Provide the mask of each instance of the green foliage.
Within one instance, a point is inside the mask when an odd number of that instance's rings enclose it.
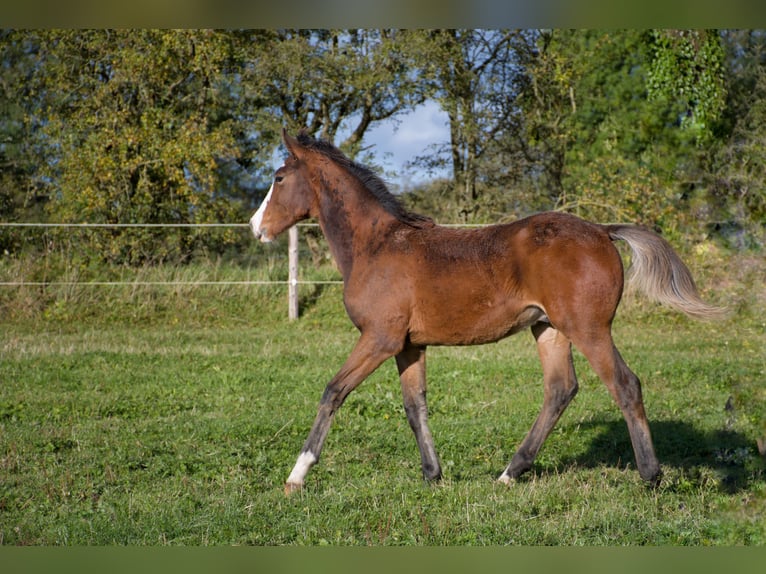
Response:
[[[684,227],[682,206],[676,199],[685,171],[696,160],[691,137],[678,129],[673,102],[658,103],[647,98],[647,68],[649,57],[649,36],[646,32],[632,31],[552,31],[540,37],[539,51],[530,68],[534,77],[530,90],[522,95],[527,134],[525,154],[530,160],[529,172],[537,175],[522,184],[531,196],[547,198],[547,208],[565,209],[596,220],[636,221],[670,230]]]
[[[0,84],[0,221],[41,220],[45,196],[42,191],[42,184],[36,171],[36,150],[40,140],[37,136],[39,121],[29,114],[24,102],[30,99],[34,93],[29,77],[35,62],[35,56],[23,35],[6,30],[0,32],[0,62],[2,66],[2,80]],[[17,251],[21,246],[19,234],[8,230],[0,230],[0,253]]]
[[[237,150],[231,120],[215,118],[218,78],[213,74],[229,60],[227,39],[208,32],[134,31],[40,32],[39,51],[48,55],[39,73],[38,89],[45,95],[44,133],[51,155],[41,172],[52,184],[50,208],[52,219],[61,221],[105,223],[181,223],[231,220],[237,212],[236,207],[218,193],[217,163],[236,160]],[[159,244],[149,235],[133,234],[129,240],[118,233],[101,242],[92,237],[92,248],[109,260],[139,263],[149,259],[162,260],[172,254],[173,247]],[[189,249],[190,237],[179,234],[175,240],[182,242],[181,251]]]
[[[681,216],[675,209],[676,205],[671,194],[664,188],[662,183],[656,175],[636,162],[632,162],[619,155],[598,157],[588,164],[587,174],[576,171],[569,180],[573,186],[571,194],[565,192],[560,199],[559,208],[574,213],[583,218],[605,222],[633,222],[651,227],[656,226],[666,232],[676,231],[683,223]]]
[[[699,189],[696,208],[713,229],[738,248],[762,248],[765,242],[766,200],[766,169],[764,162],[766,155],[766,75],[766,37],[762,31],[734,31],[723,35],[729,56],[728,99],[724,117],[719,126],[719,144],[716,148],[705,177],[705,186]]]
[[[5,31],[0,35],[3,81],[0,85],[0,213],[4,220],[145,223],[227,222],[244,220],[267,188],[281,128],[307,127],[314,134],[334,140],[351,156],[374,165],[376,158],[365,146],[364,136],[376,122],[394,119],[431,97],[449,117],[450,139],[413,161],[425,168],[449,166],[452,178],[415,191],[412,198],[445,221],[489,222],[547,209],[571,209],[589,217],[630,218],[696,239],[723,235],[737,249],[762,246],[764,212],[763,153],[763,34],[757,31],[577,30],[283,30],[89,30]],[[159,237],[152,231],[115,231],[111,234],[80,234],[83,258],[133,265],[162,261],[190,261],[199,250],[218,252],[245,248],[224,232],[208,243],[187,229]],[[16,230],[1,229],[0,248],[16,256],[31,247]],[[652,199],[641,209],[637,206],[640,194]]]
[[[683,103],[681,125],[696,132],[700,141],[710,138],[712,128],[723,112],[726,100],[725,55],[719,32],[710,30],[655,30],[652,34],[652,57],[648,72],[648,85],[650,100],[676,100]]]
[[[272,158],[283,124],[293,129],[304,125],[332,140],[345,121],[358,121],[344,146],[352,156],[361,150],[361,141],[369,126],[422,102],[423,94],[410,71],[408,55],[399,48],[404,32],[377,30],[313,31],[105,30],[6,32],[0,39],[4,64],[14,71],[3,84],[9,105],[0,108],[0,128],[21,141],[33,132],[36,145],[25,158],[35,171],[26,174],[21,164],[14,180],[3,177],[3,189],[33,180],[41,186],[51,220],[98,223],[177,223],[242,221],[270,177]],[[83,235],[85,251],[92,257],[136,265],[152,261],[185,260],[199,247],[224,251],[233,240],[222,233],[217,244],[202,245],[194,234],[181,231],[159,243],[151,233]],[[11,216],[32,215],[10,192],[0,194],[0,209]],[[5,155],[14,149],[3,145]]]

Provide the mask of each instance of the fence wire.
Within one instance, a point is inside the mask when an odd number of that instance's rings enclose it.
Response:
[[[122,286],[135,287],[147,286],[170,287],[188,286],[192,287],[205,286],[228,286],[323,285],[342,284],[341,280],[301,280],[293,278],[282,280],[220,280],[212,281],[208,280],[192,281],[149,281],[145,280],[117,281],[0,281],[0,287],[80,287],[84,286],[105,287],[118,287]],[[238,229],[248,228],[250,224],[244,223],[72,223],[0,222],[0,228],[40,228],[44,229],[59,228],[110,229],[148,228],[153,229],[164,228],[177,229],[182,228],[219,229],[223,228]],[[299,227],[318,227],[317,223],[300,223]]]
[[[331,285],[342,284],[342,280],[302,280],[294,278],[283,280],[229,280],[207,281],[148,281],[144,280],[122,281],[0,281],[0,287],[62,287],[67,286],[78,287],[82,286],[109,287],[129,286],[133,287],[142,286],[176,287],[183,286],[264,286],[285,285],[289,286],[308,285]],[[81,228],[85,229],[158,228],[195,228],[206,229],[225,228],[240,229],[249,227],[248,223],[68,223],[0,222],[0,228]],[[483,224],[442,224],[447,227],[483,227]],[[297,228],[314,228],[319,227],[318,223],[299,223]]]
[[[286,234],[289,238],[284,246],[279,243],[280,252],[276,260],[287,260],[287,279],[153,280],[149,280],[137,278],[132,280],[99,280],[95,279],[86,281],[73,279],[30,280],[6,278],[0,281],[0,288],[34,288],[38,289],[97,288],[145,287],[156,288],[184,288],[241,286],[248,287],[287,286],[288,317],[291,321],[299,317],[299,305],[298,286],[343,285],[341,279],[300,279],[299,260],[308,261],[300,266],[318,265],[317,253],[326,252],[329,261],[329,251],[325,240],[315,231],[320,225],[314,222],[296,224],[296,229]],[[0,228],[81,229],[222,229],[246,229],[250,225],[246,223],[58,223],[0,222]],[[268,268],[273,265],[275,250],[263,254]],[[483,225],[461,224],[443,224],[448,227],[483,227]],[[314,228],[313,232],[303,234],[303,241],[296,231],[302,228],[307,230]],[[306,249],[298,256],[301,244]],[[251,269],[243,270],[248,276]]]

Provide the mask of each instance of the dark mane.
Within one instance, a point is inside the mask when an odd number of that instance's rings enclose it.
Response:
[[[406,209],[397,197],[389,191],[384,181],[369,168],[353,161],[347,157],[337,148],[327,141],[313,138],[302,130],[297,137],[298,142],[304,147],[322,154],[343,168],[360,181],[365,188],[378,200],[385,209],[399,221],[407,225],[418,228],[433,227],[434,221],[429,217],[412,212]]]

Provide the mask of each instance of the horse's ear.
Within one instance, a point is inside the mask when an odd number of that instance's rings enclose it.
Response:
[[[282,136],[283,142],[289,153],[292,157],[297,158],[296,150],[301,146],[295,137],[290,136],[284,127],[282,130]]]

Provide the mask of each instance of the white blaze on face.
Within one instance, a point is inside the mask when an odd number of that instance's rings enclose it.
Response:
[[[273,183],[265,198],[258,209],[252,217],[250,221],[250,226],[256,238],[260,239],[261,242],[269,242],[273,239],[265,235],[261,228],[264,214],[272,195],[274,187]]]

